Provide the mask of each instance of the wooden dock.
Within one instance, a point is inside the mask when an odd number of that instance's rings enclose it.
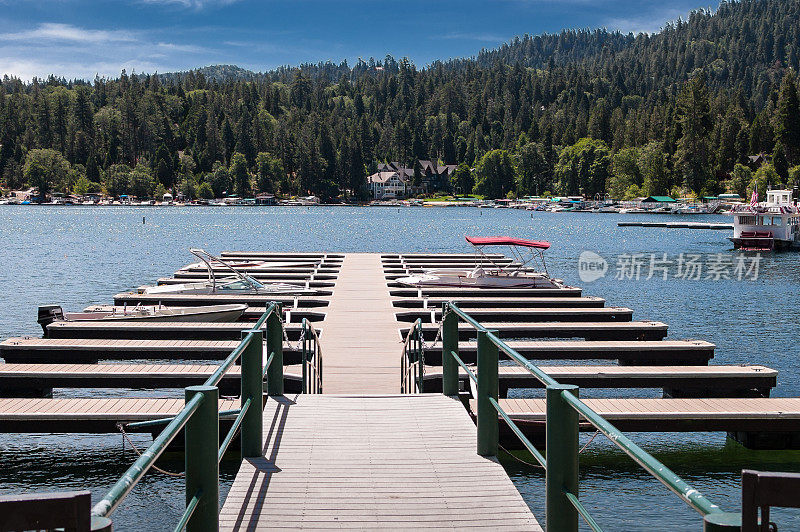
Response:
[[[325,393],[336,394],[342,393],[387,394],[397,393],[400,374],[400,355],[402,350],[393,306],[384,280],[379,254],[346,254],[325,318],[321,325],[325,332],[323,343],[324,361],[323,386]]]
[[[439,395],[391,396],[328,396],[300,395],[280,402],[268,401],[264,413],[264,457],[243,462],[220,512],[220,529],[226,531],[281,529],[488,529],[500,531],[541,531],[539,524],[502,467],[496,460],[478,456],[475,451],[476,428],[459,401]]]
[[[117,423],[151,420],[172,416],[178,413],[184,406],[184,399],[134,398],[80,398],[72,399],[58,398],[54,399],[28,398],[0,398],[0,433],[118,433]],[[239,408],[240,404],[239,400],[219,400],[219,410],[230,410]],[[149,432],[153,429],[148,428],[140,431]]]
[[[539,366],[541,370],[562,384],[570,384],[585,388],[609,388],[620,389],[643,388],[661,388],[666,396],[679,397],[769,397],[771,389],[777,385],[777,371],[761,365],[746,366],[634,366],[585,365]],[[499,391],[501,397],[506,397],[509,389],[528,389],[545,387],[538,379],[524,368],[515,365],[499,367]],[[426,392],[441,392],[442,367],[427,367],[424,375]],[[460,369],[461,379],[466,382],[467,376],[465,370]]]
[[[325,289],[313,296],[281,296],[288,340],[284,345],[284,365],[299,363],[297,348],[303,318],[313,321],[322,338],[324,395],[294,395],[300,372],[299,367],[285,367],[286,395],[266,400],[264,457],[244,461],[223,507],[220,520],[223,530],[361,528],[489,528],[501,530],[542,530],[499,462],[476,455],[476,429],[470,415],[475,403],[462,396],[463,402],[437,393],[399,395],[403,340],[416,318],[423,321],[426,393],[441,389],[442,346],[437,337],[443,302],[454,301],[527,359],[585,361],[578,365],[550,364],[541,368],[557,380],[587,388],[626,389],[661,388],[667,398],[586,399],[586,403],[622,429],[636,431],[729,431],[741,441],[758,441],[757,433],[780,435],[783,447],[800,446],[800,399],[767,398],[777,381],[777,372],[764,366],[708,366],[716,346],[706,341],[666,339],[667,325],[657,321],[633,320],[633,309],[606,306],[605,299],[583,295],[581,288],[547,289],[409,288],[397,284],[396,277],[433,267],[474,267],[478,262],[473,255],[225,252],[225,258],[294,262],[298,265],[251,273],[258,278],[303,283]],[[55,323],[48,327],[48,338],[11,338],[0,342],[0,395],[66,388],[166,388],[201,383],[215,367],[186,361],[221,360],[233,350],[248,321],[233,323]],[[180,409],[184,399],[116,398],[76,399],[0,398],[0,432],[116,432],[116,423],[167,417]],[[521,367],[500,365],[501,404],[531,437],[541,437],[545,428],[544,399],[506,399],[508,389],[539,389],[540,383]],[[115,295],[114,305],[159,304],[183,306],[247,302],[250,321],[266,308],[269,296],[142,294],[131,292]],[[476,362],[475,328],[459,325],[459,354],[467,364]],[[161,281],[170,284],[204,277],[192,267]],[[234,367],[219,385],[235,395],[240,375]],[[237,409],[239,401],[220,401],[220,410]],[[133,364],[95,364],[101,360],[146,361]],[[586,365],[588,361],[618,360],[619,365]],[[492,260],[513,265],[513,261],[494,254]],[[315,268],[302,265],[304,261],[319,261]]]
[[[688,222],[652,222],[630,221],[617,222],[619,227],[651,227],[674,228],[697,229],[726,230],[733,230],[733,224],[723,223]]]
[[[793,435],[800,432],[800,398],[612,398],[608,399],[584,399],[583,402],[622,431],[641,432],[705,432],[714,431],[737,432],[775,432]],[[499,404],[515,422],[519,422],[524,431],[532,435],[543,435],[546,419],[544,399],[500,399]],[[595,430],[587,423],[581,423],[582,430]],[[473,412],[476,404],[471,401]]]

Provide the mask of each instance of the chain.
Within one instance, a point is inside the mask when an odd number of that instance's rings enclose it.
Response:
[[[117,423],[116,426],[120,431],[125,441],[127,441],[138,456],[142,457],[142,454],[135,445],[133,441],[129,437],[125,431],[123,423]],[[169,476],[178,477],[185,477],[185,472],[178,473],[170,472],[162,469],[153,464],[152,463],[151,468],[161,473]],[[124,445],[123,448],[124,451]]]
[[[449,311],[443,315],[440,321],[439,326],[434,339],[431,344],[427,344],[420,335],[420,339],[423,349],[426,349],[434,346],[438,343],[442,336],[443,331],[444,319],[450,311]]]
[[[283,335],[283,341],[290,347],[294,347],[298,352],[302,351],[302,344],[307,332],[307,328],[303,328],[300,336],[296,346],[291,343],[288,337],[286,328],[286,324],[284,320],[282,313],[280,319],[282,327],[281,327]]]

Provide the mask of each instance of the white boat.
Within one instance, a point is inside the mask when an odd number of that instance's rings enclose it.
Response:
[[[761,250],[788,249],[800,247],[800,209],[797,204],[792,201],[792,191],[784,189],[778,190],[767,190],[767,201],[758,203],[758,194],[754,192],[749,205],[737,205],[731,212],[734,218],[733,236],[728,238],[733,242],[735,249],[754,250]]]
[[[421,273],[397,279],[398,284],[415,287],[452,287],[501,288],[564,288],[563,282],[548,275],[544,261],[543,251],[551,246],[548,242],[527,240],[508,237],[469,237],[465,239],[475,247],[479,262],[474,269],[456,269],[452,268],[426,269]],[[483,252],[485,246],[508,246],[518,260],[510,264],[499,264]],[[537,250],[545,273],[535,271],[526,266],[536,259]],[[530,250],[530,258],[523,257],[523,249]]]
[[[265,271],[272,269],[297,268],[312,268],[320,265],[319,261],[285,261],[233,260],[230,261],[226,260],[226,264],[236,269],[258,272]],[[183,267],[179,271],[186,272],[201,269],[206,269],[206,264],[202,262],[196,262]],[[221,271],[227,269],[223,264],[215,260],[209,261],[212,267],[216,271]]]
[[[38,321],[46,333],[48,324],[58,321],[82,322],[87,321],[137,321],[160,322],[232,322],[237,321],[248,307],[246,304],[226,304],[222,305],[198,306],[192,307],[167,307],[160,305],[138,305],[134,307],[101,305],[88,307],[82,312],[63,312],[62,307],[55,305],[39,306]]]
[[[141,287],[136,292],[142,294],[195,294],[206,295],[210,294],[275,295],[311,295],[317,293],[313,289],[289,283],[267,282],[263,283],[240,271],[223,259],[213,256],[201,249],[192,248],[188,250],[197,257],[206,266],[208,274],[208,280],[204,281]],[[221,278],[217,277],[218,268],[213,265],[221,266],[231,274]]]

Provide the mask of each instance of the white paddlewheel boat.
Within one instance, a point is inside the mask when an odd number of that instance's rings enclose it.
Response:
[[[800,247],[800,210],[797,204],[792,201],[792,190],[768,190],[766,202],[758,202],[758,196],[755,191],[749,204],[736,206],[730,213],[734,218],[733,236],[729,238],[737,249],[756,251],[768,251],[776,249],[791,249]]]

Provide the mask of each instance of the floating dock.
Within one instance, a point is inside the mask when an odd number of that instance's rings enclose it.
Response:
[[[542,530],[499,462],[476,454],[475,400],[469,397],[471,383],[463,369],[461,401],[442,393],[442,349],[440,328],[443,303],[454,302],[526,359],[551,361],[540,369],[560,382],[585,388],[662,390],[663,398],[586,399],[585,403],[626,431],[725,431],[745,443],[761,444],[758,433],[785,436],[777,446],[800,446],[800,399],[768,398],[777,381],[777,372],[765,366],[709,366],[716,346],[703,340],[666,339],[668,324],[634,317],[633,309],[607,306],[605,299],[583,294],[581,288],[547,289],[409,288],[397,283],[397,278],[432,267],[472,268],[479,263],[473,255],[341,253],[291,254],[228,251],[223,258],[239,260],[265,260],[283,264],[268,272],[244,268],[258,279],[292,282],[318,290],[314,295],[274,297],[283,306],[285,393],[265,401],[263,457],[244,460],[219,515],[221,530],[252,530],[270,528],[488,528],[502,530]],[[80,399],[26,397],[22,395],[47,395],[62,388],[180,388],[204,381],[217,367],[197,362],[224,360],[239,343],[242,330],[248,329],[273,298],[247,295],[140,294],[136,290],[115,295],[114,305],[157,304],[187,306],[229,303],[248,303],[244,321],[233,323],[101,323],[57,322],[47,327],[47,338],[17,337],[0,341],[0,395],[12,396],[0,400],[0,432],[117,432],[117,423],[157,419],[177,413],[184,399],[104,398]],[[521,367],[501,365],[498,371],[499,404],[529,437],[541,439],[545,425],[544,399],[507,399],[509,389],[540,389],[542,383]],[[315,325],[324,356],[323,394],[298,394],[304,318]],[[426,342],[421,372],[427,394],[400,394],[404,340],[414,326]],[[452,338],[466,366],[477,360],[476,328],[461,324]],[[190,266],[158,282],[166,284],[203,279],[202,270]],[[218,384],[227,394],[236,394],[241,375],[234,367]],[[239,401],[224,400],[219,409],[237,409]],[[512,259],[492,254],[492,261],[513,265]]]
[[[696,229],[725,230],[733,230],[733,224],[723,223],[689,222],[652,222],[630,221],[617,222],[619,227],[652,227],[673,228]]]

